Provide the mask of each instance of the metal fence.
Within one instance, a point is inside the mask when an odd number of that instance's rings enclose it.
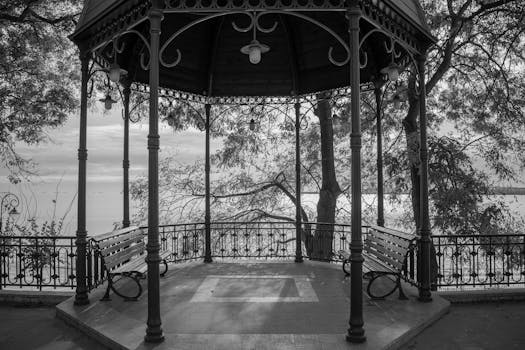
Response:
[[[525,286],[525,235],[498,235],[472,236],[433,236],[437,268],[436,286],[440,289],[460,288],[465,289],[495,287]],[[76,285],[76,275],[75,271],[76,249],[74,236],[54,237],[10,236],[0,236],[0,289],[10,287],[42,289],[74,289]],[[210,225],[212,258],[246,258],[288,260],[295,258],[295,224],[291,222],[215,222]],[[339,262],[340,258],[336,253],[340,250],[349,250],[351,233],[349,225],[313,223],[302,223],[302,252],[305,259]],[[205,223],[200,223],[159,226],[161,249],[171,251],[173,263],[203,259],[205,252]],[[87,255],[87,283],[90,290],[105,282],[106,273],[100,257],[92,245],[88,244]],[[405,272],[406,279],[414,283],[417,275],[417,252],[409,255]],[[97,240],[114,237],[113,233],[97,236]],[[365,239],[371,227],[362,227]]]
[[[292,222],[275,221],[277,222],[214,222],[210,224],[211,240],[211,255],[215,258],[249,258],[272,259],[293,259],[295,255],[296,225]],[[349,241],[350,229],[349,225],[313,223],[304,223],[302,252],[305,257],[319,260],[338,261],[339,257],[334,253],[341,249],[349,249]],[[161,249],[172,251],[172,262],[176,262],[203,259],[205,252],[205,223],[200,223],[168,225],[159,227]]]
[[[61,288],[73,289],[76,285],[75,281],[76,277],[74,268],[76,255],[75,237],[68,236],[64,237],[0,236],[0,289],[7,287],[32,287],[39,290],[46,288],[56,289]]]
[[[504,286],[525,286],[525,235],[489,235],[481,236],[477,235],[457,236],[450,235],[446,236],[432,236],[436,254],[436,259],[438,267],[437,276],[437,288],[453,287],[457,288],[464,287],[470,288]]]

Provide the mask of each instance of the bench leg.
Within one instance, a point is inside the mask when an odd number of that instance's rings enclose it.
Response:
[[[110,290],[113,289],[112,283],[112,279],[110,275],[108,273],[108,282],[106,290],[104,295],[101,300],[102,301],[111,301],[110,294]]]
[[[168,270],[168,264],[166,260],[167,259],[163,259],[162,262],[164,265],[164,270],[160,275],[160,277],[164,277]]]
[[[408,298],[405,294],[402,287],[401,279],[401,275],[399,274],[398,273],[396,284],[397,282],[397,287],[399,290],[399,294],[398,299],[401,300],[408,300]]]
[[[350,260],[347,259],[343,261],[342,268],[346,276],[350,276],[351,266]]]
[[[109,296],[111,290],[117,295],[124,299],[126,301],[135,301],[139,298],[143,291],[143,289],[140,283],[140,279],[143,278],[143,274],[138,272],[133,272],[129,273],[119,273],[108,276],[108,285],[105,293],[101,301],[110,301],[111,299]],[[138,290],[137,294],[133,296],[124,295],[117,290],[114,285],[112,278],[116,276],[119,275],[130,278],[137,284]]]
[[[367,287],[367,294],[374,300],[383,300],[387,297],[394,293],[399,287],[400,289],[400,300],[403,295],[406,299],[406,297],[402,291],[401,289],[400,278],[398,274],[396,274],[396,282],[394,287],[388,292],[382,295],[377,296],[373,294],[371,288],[373,284],[378,278],[393,274],[394,273],[369,271],[365,274],[371,277]]]

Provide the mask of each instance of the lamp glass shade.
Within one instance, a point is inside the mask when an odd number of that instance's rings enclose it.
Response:
[[[397,66],[392,65],[389,67],[388,76],[390,81],[394,81],[394,82],[398,80],[399,78],[399,71],[397,67]]]
[[[109,94],[107,94],[105,98],[98,100],[104,104],[106,110],[111,110],[114,103],[116,103],[117,102],[113,100]]]
[[[270,51],[270,48],[266,45],[260,43],[256,40],[253,40],[251,43],[241,48],[241,53],[245,54],[249,56],[249,61],[253,64],[258,64],[261,62],[262,54]]]
[[[260,63],[261,59],[261,49],[260,47],[256,45],[252,45],[250,48],[249,53],[249,59],[250,63],[255,64],[256,64]]]
[[[116,83],[120,81],[121,71],[120,67],[117,63],[113,63],[110,68],[109,71],[109,78],[112,82]]]
[[[380,72],[383,74],[387,75],[387,76],[389,80],[394,82],[398,80],[400,72],[400,68],[396,63],[392,62],[387,67],[383,68]]]

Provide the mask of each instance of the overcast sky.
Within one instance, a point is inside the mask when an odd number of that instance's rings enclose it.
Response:
[[[13,192],[25,197],[24,213],[42,218],[52,217],[53,205],[57,186],[60,182],[57,206],[59,215],[65,212],[77,192],[78,166],[77,153],[79,138],[79,115],[72,115],[64,126],[49,132],[50,141],[37,146],[17,145],[17,150],[23,157],[33,159],[38,165],[39,176],[32,178],[32,185],[14,186],[9,184],[6,177],[6,169],[0,168],[0,190]],[[88,112],[88,137],[87,141],[88,155],[87,171],[88,185],[88,226],[97,231],[111,229],[112,222],[122,220],[122,170],[123,148],[123,121],[120,110],[116,105],[110,113],[105,113],[97,106]],[[180,162],[193,162],[204,157],[204,133],[195,129],[176,133],[165,124],[161,123],[160,131],[161,139],[161,154],[175,154]],[[130,126],[130,175],[131,179],[147,172],[147,123],[137,123]],[[76,201],[69,216],[69,221],[76,222]]]

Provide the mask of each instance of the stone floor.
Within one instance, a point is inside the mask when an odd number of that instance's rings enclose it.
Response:
[[[364,313],[367,342],[359,345],[346,343],[345,338],[349,315],[349,299],[350,279],[345,277],[339,266],[322,263],[307,262],[303,264],[287,263],[265,263],[245,261],[241,263],[193,263],[173,266],[165,278],[161,279],[161,304],[163,328],[166,339],[163,343],[156,345],[143,343],[147,313],[147,290],[137,302],[126,302],[114,295],[109,303],[99,301],[104,291],[102,287],[90,294],[91,303],[83,307],[74,307],[72,298],[57,306],[57,316],[109,347],[117,349],[306,349],[390,349],[400,347],[448,311],[450,303],[435,295],[433,303],[421,303],[416,300],[416,289],[407,287],[409,301],[398,300],[396,294],[385,300],[373,301],[364,294]],[[133,288],[130,283],[121,288]]]

